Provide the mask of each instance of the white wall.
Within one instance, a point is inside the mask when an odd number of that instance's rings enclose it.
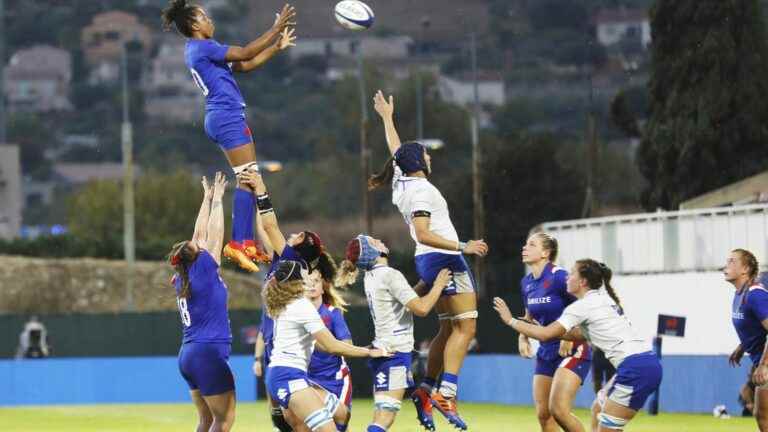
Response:
[[[739,343],[731,322],[731,304],[734,292],[733,286],[725,282],[721,272],[690,273],[616,276],[612,284],[624,307],[626,314],[639,333],[650,340],[655,336],[659,313],[687,317],[685,338],[665,337],[663,343],[663,354],[730,354]]]

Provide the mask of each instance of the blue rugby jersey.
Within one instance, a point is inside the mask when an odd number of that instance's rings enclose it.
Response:
[[[756,284],[735,293],[732,306],[732,321],[741,343],[743,350],[748,353],[753,364],[757,364],[761,359],[766,341],[766,335],[768,333],[762,325],[762,321],[768,318],[768,290],[761,284]]]
[[[228,293],[226,285],[220,276],[218,270],[219,266],[207,250],[201,250],[198,256],[189,269],[190,287],[190,296],[186,299],[178,297],[182,286],[182,279],[178,275],[174,277],[174,284],[177,294],[177,302],[183,325],[183,343],[193,342],[202,343],[231,343],[232,338],[228,313]]]
[[[241,109],[246,106],[243,96],[233,76],[232,69],[225,59],[228,46],[220,44],[216,41],[211,39],[190,39],[186,42],[185,55],[186,64],[195,82],[202,91],[206,99],[206,111],[219,110]]]
[[[265,345],[265,355],[267,359],[270,357],[273,346],[273,339],[274,321],[270,318],[266,312],[266,308],[263,306],[261,316],[261,322],[259,331],[261,332]]]
[[[315,349],[312,355],[308,371],[309,377],[312,379],[324,381],[331,381],[340,379],[349,372],[343,357],[331,354]],[[352,339],[351,333],[345,321],[341,310],[322,303],[318,310],[318,312],[325,325],[335,338],[342,341]]]
[[[560,317],[565,307],[574,302],[576,298],[567,293],[567,282],[568,274],[566,270],[548,263],[537,280],[531,273],[521,279],[521,292],[524,306],[528,311],[533,319],[539,322],[542,326],[546,326],[555,321]],[[557,358],[560,344],[559,339],[546,342],[541,342],[538,353],[539,357],[546,360],[553,360]]]

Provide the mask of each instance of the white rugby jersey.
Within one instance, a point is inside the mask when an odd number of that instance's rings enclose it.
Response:
[[[312,335],[326,328],[317,310],[309,300],[303,297],[290,302],[284,311],[274,319],[273,348],[269,366],[280,366],[296,368],[306,371],[308,367],[314,347],[314,339]]]
[[[453,250],[438,249],[419,243],[416,236],[412,215],[416,211],[426,211],[430,213],[430,219],[429,230],[438,235],[450,241],[458,241],[458,234],[450,218],[447,202],[438,189],[425,178],[405,176],[399,167],[395,165],[395,171],[392,186],[393,190],[392,199],[393,204],[397,206],[409,227],[410,235],[417,244],[415,254],[420,255],[432,252],[438,252],[446,254],[460,254],[461,252]]]
[[[373,345],[379,348],[385,348],[390,351],[410,353],[414,349],[413,315],[405,305],[409,302],[418,297],[401,272],[388,266],[380,265],[365,273],[364,281],[365,291],[375,329],[375,338]]]
[[[566,307],[558,321],[568,331],[579,325],[584,336],[590,343],[604,352],[607,359],[616,367],[627,357],[632,355],[651,351],[651,345],[636,333],[628,319],[619,313],[619,307],[604,290],[589,290],[585,296]]]

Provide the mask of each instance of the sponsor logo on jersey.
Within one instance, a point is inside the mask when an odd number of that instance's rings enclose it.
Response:
[[[551,303],[552,301],[551,296],[546,296],[548,297],[544,297],[532,298],[528,299],[528,303],[529,305],[536,304],[544,304]]]

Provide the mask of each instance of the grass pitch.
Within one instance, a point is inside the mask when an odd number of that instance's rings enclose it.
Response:
[[[188,432],[196,430],[196,412],[191,404],[120,405],[62,406],[0,408],[0,430],[7,432],[49,431],[54,432],[149,432]],[[753,431],[757,429],[755,421],[749,418],[717,419],[707,415],[664,414],[654,417],[642,413],[628,427],[628,432],[726,432]],[[498,405],[461,403],[460,411],[470,427],[469,431],[496,432],[539,431],[533,408]],[[265,403],[242,403],[238,405],[236,422],[232,431],[273,432]],[[350,432],[364,432],[371,417],[372,400],[354,400]],[[415,410],[407,400],[391,432],[422,432],[415,419]],[[455,430],[435,411],[438,432]],[[587,411],[580,409],[577,413],[589,431],[589,420]]]

